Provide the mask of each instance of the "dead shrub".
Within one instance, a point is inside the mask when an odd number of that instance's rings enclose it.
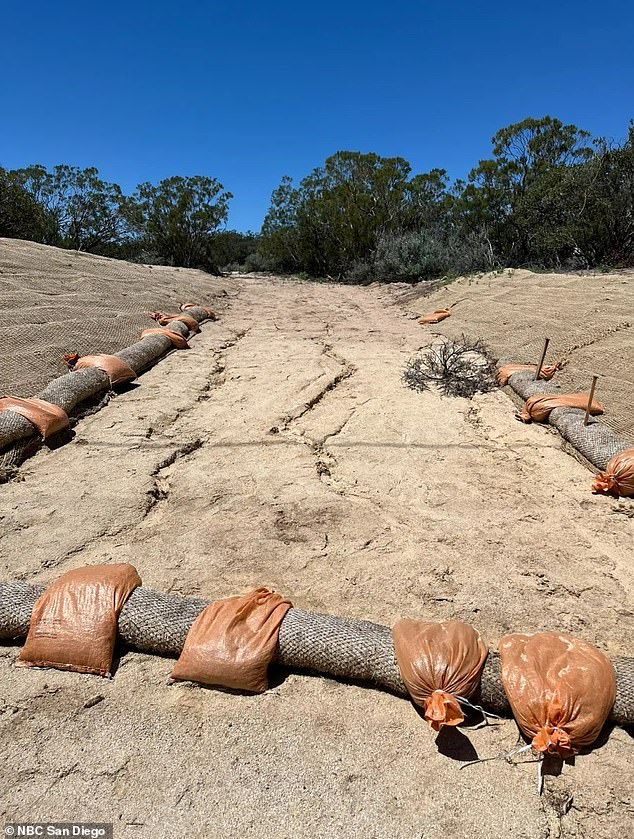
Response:
[[[409,360],[403,373],[402,379],[407,386],[420,392],[428,390],[431,385],[436,385],[445,396],[472,398],[477,393],[486,393],[496,388],[495,373],[495,365],[482,339],[472,340],[463,335],[459,341],[445,340],[433,346]]]

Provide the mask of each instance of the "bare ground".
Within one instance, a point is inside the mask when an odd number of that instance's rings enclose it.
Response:
[[[590,495],[590,472],[562,451],[559,438],[548,429],[518,424],[507,396],[498,392],[467,401],[411,392],[399,380],[405,360],[430,337],[381,291],[236,277],[232,305],[219,324],[205,326],[189,352],[174,353],[99,413],[79,423],[75,439],[63,448],[36,456],[22,471],[22,480],[0,489],[1,577],[46,581],[75,566],[106,561],[131,561],[151,588],[212,598],[267,584],[289,596],[300,607],[390,623],[402,616],[465,619],[477,627],[492,647],[505,631],[558,628],[580,634],[611,654],[633,653],[632,505]],[[632,736],[616,728],[603,745],[546,781],[546,793],[537,797],[535,763],[513,767],[501,760],[460,769],[465,758],[494,756],[515,746],[518,730],[513,722],[435,739],[408,702],[383,693],[306,675],[280,675],[271,691],[253,698],[168,682],[172,661],[127,652],[113,680],[52,671],[18,670],[13,666],[18,647],[0,647],[0,819],[114,821],[115,836],[314,837],[610,837],[631,835],[634,820]]]

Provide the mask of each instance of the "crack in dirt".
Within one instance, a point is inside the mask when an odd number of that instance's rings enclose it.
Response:
[[[331,379],[310,399],[301,406],[294,409],[283,418],[281,426],[277,427],[277,431],[288,431],[292,423],[296,422],[319,404],[325,396],[336,388],[341,383],[352,376],[356,371],[356,367],[350,364],[340,371]]]
[[[42,562],[41,568],[53,568],[62,564],[68,559],[82,552],[102,540],[118,537],[131,531],[145,522],[150,514],[162,505],[168,503],[171,488],[169,477],[164,474],[176,461],[187,458],[202,448],[206,441],[203,436],[197,436],[174,446],[172,450],[156,464],[149,474],[153,485],[146,493],[142,503],[139,517],[132,521],[115,528],[105,528],[94,534],[63,554]],[[234,347],[250,331],[246,329],[234,333],[233,337],[219,346],[224,351],[216,354],[215,365],[199,393],[191,404],[176,410],[165,425],[161,426],[159,433],[164,434],[166,430],[172,428],[185,416],[197,408],[200,402],[211,397],[210,391],[217,389],[225,383],[226,351]],[[155,426],[150,426],[145,436],[148,440],[156,431]]]
[[[153,486],[147,493],[147,503],[142,517],[135,525],[141,524],[161,504],[167,503],[171,489],[169,475],[162,474],[172,466],[175,462],[188,456],[202,448],[204,442],[202,438],[198,437],[193,440],[188,441],[174,450],[155,467],[151,474],[153,481]]]
[[[319,405],[326,396],[336,390],[340,384],[351,378],[357,371],[357,367],[336,352],[331,344],[321,341],[317,341],[322,347],[322,355],[331,359],[341,366],[341,369],[320,388],[315,395],[302,405],[294,409],[284,416],[280,424],[271,428],[269,433],[284,433],[293,440],[307,447],[315,458],[315,468],[318,478],[331,489],[339,495],[345,494],[343,490],[338,489],[332,474],[337,465],[336,457],[325,449],[325,442],[341,433],[345,427],[351,420],[359,406],[354,407],[347,418],[333,431],[325,435],[322,439],[316,440],[301,431],[297,431],[292,427],[295,423]],[[319,377],[313,381],[318,381]]]

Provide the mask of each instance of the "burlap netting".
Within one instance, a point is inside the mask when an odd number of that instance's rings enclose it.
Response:
[[[89,355],[78,358],[74,363],[74,370],[85,369],[95,367],[106,373],[112,386],[133,381],[137,378],[137,374],[126,362],[114,355],[102,354]]]
[[[69,418],[65,411],[60,407],[40,398],[22,398],[3,395],[0,399],[0,416],[6,412],[10,412],[8,417],[4,417],[6,422],[11,423],[12,419],[11,415],[23,418],[30,428],[31,433],[34,428],[44,440],[63,430],[69,426]]]
[[[199,683],[259,693],[268,689],[268,667],[277,656],[279,628],[292,603],[266,588],[258,588],[245,595],[221,599],[207,606],[195,620],[188,633],[180,656],[171,674],[173,679],[194,681]]]
[[[117,634],[118,618],[124,604],[134,589],[141,585],[141,579],[133,566],[124,563],[83,567],[67,572],[46,589],[34,605],[26,641],[18,660],[19,666],[40,666],[110,677]]]
[[[280,626],[278,644],[278,662],[287,667],[367,684],[404,697],[409,695],[399,672],[390,628],[367,621],[308,612],[297,608],[290,608]],[[119,636],[124,643],[140,651],[169,656],[179,656],[191,625],[208,604],[202,600],[161,593],[140,586],[132,593],[122,609],[119,621]],[[26,635],[32,610],[44,587],[22,581],[0,582],[0,639],[14,641]],[[612,660],[616,674],[617,696],[609,719],[623,725],[634,725],[634,657],[617,657]],[[485,708],[498,714],[510,715],[510,706],[501,682],[500,658],[496,651],[491,651],[484,664],[479,701]]]
[[[396,623],[392,631],[395,653],[401,676],[413,701],[423,709],[424,717],[433,729],[438,731],[445,725],[455,726],[465,720],[459,699],[469,699],[479,692],[481,674],[488,651],[480,636],[470,625],[457,621],[432,622],[403,619]]]
[[[516,721],[525,735],[530,738],[534,749],[567,758],[595,742],[611,712],[616,696],[616,679],[613,666],[604,654],[591,644],[571,636],[553,632],[531,634],[513,634],[502,637],[499,644],[502,668],[502,681]]]

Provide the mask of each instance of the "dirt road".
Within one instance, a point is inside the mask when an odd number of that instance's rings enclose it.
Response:
[[[150,588],[212,598],[267,584],[302,607],[390,623],[399,617],[460,618],[473,623],[492,647],[505,631],[561,628],[593,641],[610,654],[633,653],[632,506],[590,495],[591,474],[563,451],[552,430],[516,423],[511,402],[500,392],[467,401],[411,392],[399,380],[404,363],[428,335],[381,291],[236,277],[232,305],[218,324],[206,325],[189,352],[174,353],[99,413],[79,423],[74,441],[55,452],[43,452],[23,467],[22,480],[0,488],[1,577],[46,581],[75,566],[106,561],[132,561]],[[379,692],[310,676],[281,677],[267,694],[250,698],[168,682],[172,661],[134,653],[124,655],[113,681],[60,672],[15,669],[18,647],[0,647],[0,819],[113,821],[116,837],[404,837],[594,837],[628,836],[634,816],[631,781],[634,743],[626,730],[614,729],[607,743],[546,781],[546,794],[536,796],[536,764],[484,763],[460,770],[464,758],[493,756],[514,747],[518,732],[513,721],[436,739],[407,702]]]

